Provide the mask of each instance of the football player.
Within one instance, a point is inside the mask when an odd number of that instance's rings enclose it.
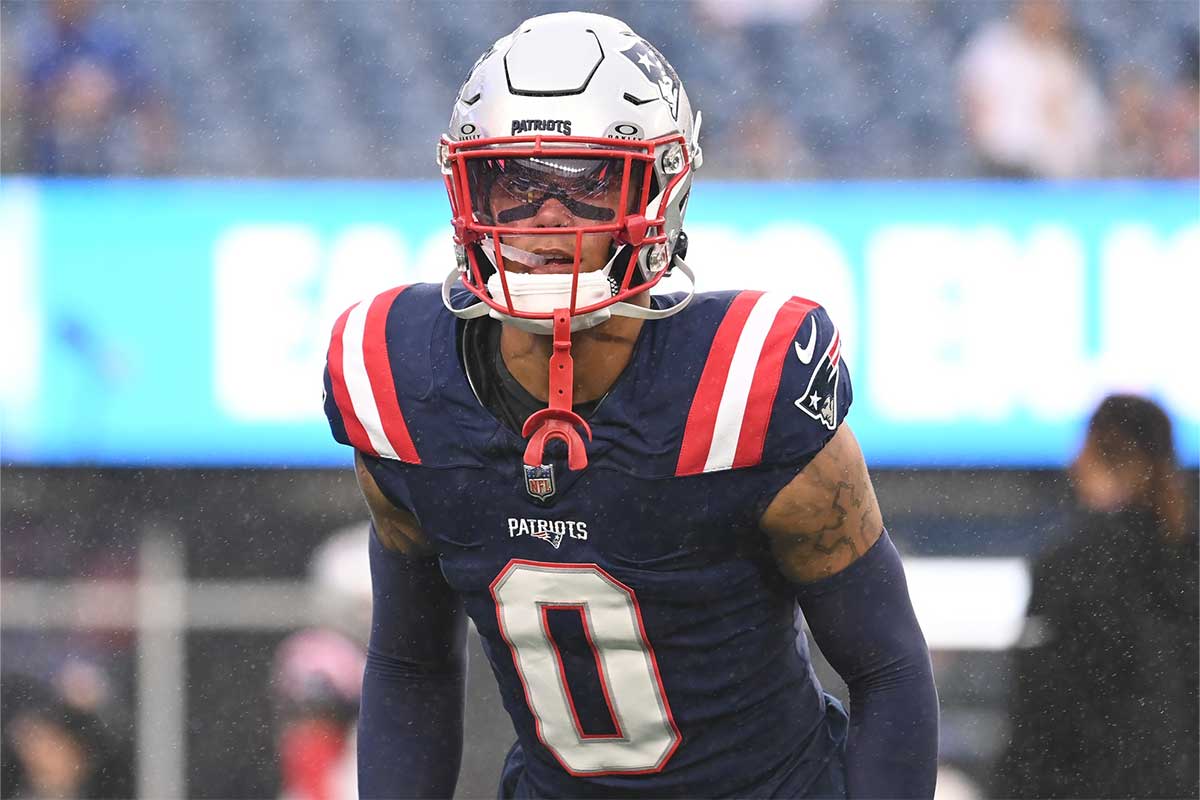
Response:
[[[450,197],[458,264],[443,284],[399,287],[350,308],[336,323],[328,356],[326,409],[335,439],[356,448],[357,476],[374,521],[371,551],[374,615],[359,724],[359,788],[364,797],[452,796],[461,758],[465,619],[473,619],[517,734],[500,778],[502,797],[932,797],[936,764],[938,704],[927,651],[857,443],[843,420],[852,395],[837,328],[817,303],[775,292],[653,295],[651,289],[672,269],[691,279],[682,227],[693,173],[700,166],[699,121],[675,72],[656,49],[615,18],[564,12],[529,19],[480,57],[460,90],[438,156]],[[818,684],[801,630],[803,620],[850,689],[851,716]]]

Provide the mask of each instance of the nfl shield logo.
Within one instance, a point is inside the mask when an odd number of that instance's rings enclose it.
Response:
[[[524,465],[526,487],[529,494],[539,501],[545,501],[555,494],[554,469],[553,464],[543,464],[539,466],[532,466]]]

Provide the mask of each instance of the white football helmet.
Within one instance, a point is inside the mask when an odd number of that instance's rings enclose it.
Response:
[[[452,206],[457,267],[443,283],[443,299],[452,312],[464,319],[488,314],[537,333],[550,333],[554,310],[569,310],[572,331],[592,327],[615,314],[650,319],[679,312],[687,302],[660,311],[627,302],[633,295],[650,289],[675,266],[691,279],[692,274],[682,259],[687,243],[682,227],[693,171],[700,166],[699,124],[678,76],[661,54],[620,20],[598,14],[571,12],[532,17],[478,58],[456,99],[448,130],[439,143],[438,158]],[[585,249],[608,254],[604,268],[581,270]],[[464,308],[449,297],[454,285],[464,286],[479,300]]]

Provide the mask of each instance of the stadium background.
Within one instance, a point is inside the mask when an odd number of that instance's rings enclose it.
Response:
[[[53,32],[50,3],[2,2],[3,105],[0,196],[0,323],[3,327],[0,663],[7,693],[29,677],[87,703],[144,797],[265,797],[279,792],[275,655],[285,636],[316,621],[309,560],[330,534],[363,518],[347,455],[329,441],[320,412],[319,373],[331,319],[356,297],[396,283],[438,279],[451,265],[446,205],[432,155],[456,88],[479,52],[526,16],[569,7],[550,3],[489,3],[469,11],[454,3],[104,2],[84,7],[89,65],[80,90],[100,111],[44,103],[73,60]],[[672,61],[704,116],[704,157],[688,227],[701,288],[783,288],[824,301],[843,328],[857,392],[850,418],[869,458],[889,528],[907,560],[914,598],[933,648],[943,709],[942,761],[971,783],[942,786],[986,792],[988,771],[1005,743],[1009,653],[1020,637],[1030,560],[1056,539],[1070,504],[1064,475],[1090,409],[1108,390],[1136,390],[1158,398],[1173,414],[1182,460],[1193,471],[1200,456],[1200,388],[1195,368],[1200,227],[1194,113],[1175,108],[1195,95],[1196,3],[1086,0],[1066,4],[1081,68],[1098,91],[1103,129],[1091,159],[1060,172],[999,176],[964,124],[963,63],[974,39],[1015,10],[1006,2],[802,2],[613,4],[588,6],[624,18]],[[512,738],[482,656],[473,652],[461,797],[492,796],[497,764]],[[1139,88],[1149,96],[1139,111],[1126,101]]]

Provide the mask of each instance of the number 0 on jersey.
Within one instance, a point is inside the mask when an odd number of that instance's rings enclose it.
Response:
[[[632,590],[595,565],[542,563],[512,559],[491,585],[500,631],[511,650],[539,738],[568,772],[576,775],[637,774],[661,771],[681,741],[664,692],[653,650],[646,638],[637,600]],[[582,731],[559,653],[546,625],[546,608],[578,608],[597,664],[601,687],[616,726],[616,735],[590,736]]]

